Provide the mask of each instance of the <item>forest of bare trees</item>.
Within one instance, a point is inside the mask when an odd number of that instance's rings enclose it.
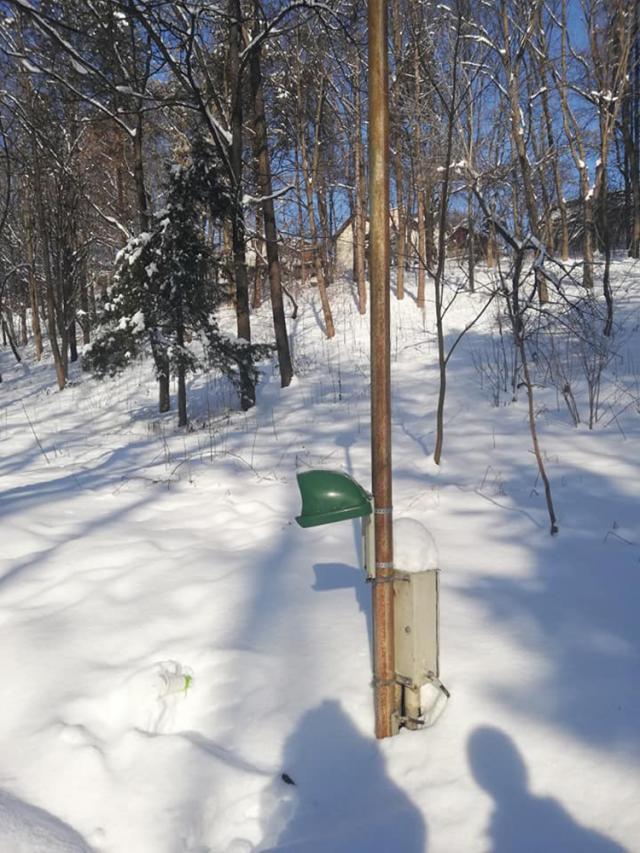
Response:
[[[158,379],[160,411],[170,407],[169,378],[178,377],[180,424],[187,422],[184,374],[213,362],[234,380],[244,409],[255,403],[256,361],[266,350],[251,344],[251,312],[268,299],[273,313],[273,342],[283,387],[294,374],[286,323],[300,288],[317,287],[326,337],[334,335],[332,294],[343,276],[337,234],[347,235],[347,277],[355,282],[361,313],[367,309],[366,10],[365,0],[201,0],[5,0],[0,5],[1,96],[0,109],[0,311],[3,341],[19,360],[30,342],[37,358],[50,351],[61,390],[83,350],[87,368],[113,373],[143,348],[152,352]],[[416,275],[417,308],[424,310],[426,292],[434,294],[440,360],[439,455],[441,451],[447,363],[457,342],[446,344],[447,266],[451,258],[466,271],[466,288],[474,293],[478,263],[496,272],[497,286],[477,303],[480,315],[495,298],[502,301],[529,394],[527,339],[532,326],[548,318],[547,304],[590,306],[590,294],[603,295],[606,312],[593,314],[596,333],[608,338],[613,329],[616,297],[608,272],[614,251],[640,257],[640,41],[638,4],[619,0],[476,0],[393,0],[389,3],[391,218],[395,295],[404,298],[406,275]],[[215,308],[226,301],[235,305],[238,339],[233,345],[212,326]],[[187,344],[195,336],[209,342],[197,358]]]

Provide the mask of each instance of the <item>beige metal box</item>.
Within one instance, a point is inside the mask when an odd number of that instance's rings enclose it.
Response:
[[[416,572],[406,572],[396,569],[394,584],[395,630],[395,647],[396,673],[407,686],[420,687],[439,675],[438,646],[438,569],[432,569]]]

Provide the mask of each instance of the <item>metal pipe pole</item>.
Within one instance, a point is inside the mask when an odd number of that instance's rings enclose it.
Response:
[[[387,0],[368,0],[368,85],[369,117],[368,140],[369,175],[371,317],[371,409],[372,437],[372,485],[375,509],[375,558],[376,576],[373,582],[374,676],[375,695],[376,737],[383,738],[393,735],[396,703],[394,640],[392,500],[390,363],[390,245],[389,222],[389,115],[388,92]]]

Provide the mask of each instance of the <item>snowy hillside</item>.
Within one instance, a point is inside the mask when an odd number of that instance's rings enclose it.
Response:
[[[424,320],[411,295],[391,305],[395,514],[423,521],[437,542],[441,571],[441,675],[452,696],[434,725],[381,742],[374,740],[370,650],[370,590],[359,568],[359,524],[353,521],[303,531],[293,521],[300,508],[295,471],[309,467],[341,468],[369,485],[368,319],[357,312],[350,283],[331,288],[338,335],[325,341],[315,301],[300,293],[300,315],[290,326],[297,377],[286,391],[266,367],[255,410],[239,414],[232,391],[215,376],[194,378],[190,393],[191,432],[176,429],[175,413],[156,415],[156,389],[149,363],[135,363],[118,379],[98,382],[78,373],[60,394],[50,362],[15,364],[9,349],[2,349],[0,397],[0,617],[3,700],[0,704],[0,853],[145,853],[283,851],[298,853],[507,853],[640,851],[640,265],[615,264],[616,326],[600,392],[597,424],[589,431],[587,388],[570,356],[563,357],[582,420],[577,428],[540,357],[536,365],[537,422],[561,531],[552,538],[529,436],[525,394],[513,403],[499,380],[500,350],[492,309],[465,336],[450,361],[443,465],[432,464],[437,355],[430,303]],[[447,334],[452,341],[482,303],[481,294],[459,296],[446,317]],[[258,339],[270,337],[269,305],[253,320]]]

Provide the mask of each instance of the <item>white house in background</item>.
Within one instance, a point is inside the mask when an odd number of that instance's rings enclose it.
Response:
[[[334,270],[336,277],[353,274],[354,228],[354,216],[349,216],[338,229],[334,235],[333,240]],[[390,213],[391,241],[395,245],[398,228],[398,213],[397,208],[391,208]],[[412,219],[406,236],[413,246],[417,248],[418,242],[417,223]],[[368,256],[368,245],[369,221],[367,216],[365,220],[366,250]],[[411,247],[407,246],[406,256],[408,264],[412,262],[412,254]]]
[[[353,273],[354,264],[353,263],[355,218],[353,216],[349,216],[338,229],[333,237],[334,273],[336,277],[348,276]],[[368,218],[364,221],[367,236],[369,232],[369,223]]]

